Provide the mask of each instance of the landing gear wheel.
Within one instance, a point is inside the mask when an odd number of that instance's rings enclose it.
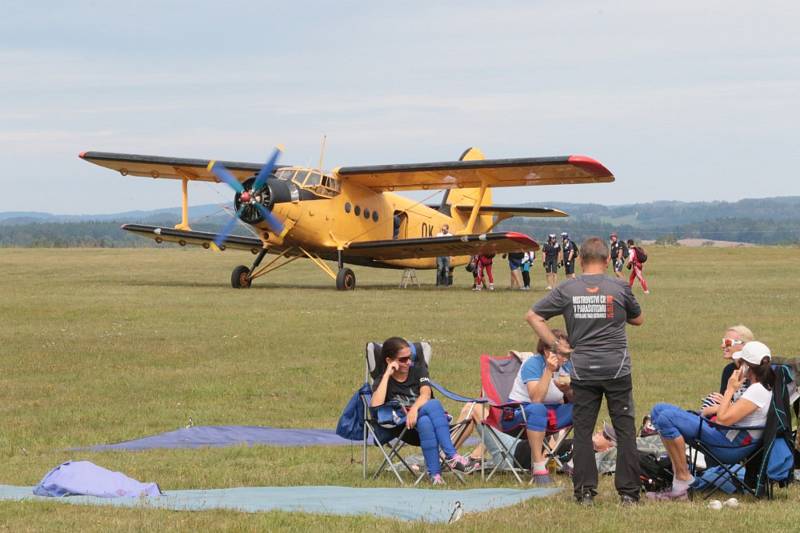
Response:
[[[250,288],[251,284],[251,280],[249,276],[250,272],[249,268],[243,265],[238,265],[233,271],[231,277],[231,283],[232,287],[237,289],[242,288]]]
[[[356,279],[354,273],[351,269],[347,268],[343,268],[338,271],[336,281],[336,285],[338,290],[354,290],[356,283]]]

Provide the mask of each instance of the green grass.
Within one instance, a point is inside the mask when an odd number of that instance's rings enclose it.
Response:
[[[528,307],[543,294],[544,275],[537,268],[531,293],[503,291],[473,293],[467,289],[471,276],[459,267],[453,290],[435,290],[433,272],[419,272],[423,288],[397,289],[401,272],[356,268],[359,289],[350,294],[335,291],[332,281],[307,262],[298,262],[256,282],[252,290],[229,289],[230,269],[250,255],[187,250],[0,249],[0,484],[33,485],[52,467],[68,459],[86,459],[142,480],[159,482],[164,489],[313,484],[395,486],[390,477],[365,483],[348,447],[303,449],[265,447],[113,453],[68,452],[67,448],[130,439],[185,426],[190,416],[197,425],[242,424],[294,427],[333,427],[344,404],[363,379],[363,343],[396,335],[431,341],[434,348],[433,376],[457,392],[476,395],[479,390],[478,355],[485,352],[499,354],[511,349],[531,349],[536,340],[522,318]],[[797,248],[695,249],[651,247],[646,270],[653,294],[640,297],[646,317],[645,326],[630,329],[638,419],[658,400],[695,408],[706,393],[718,387],[722,363],[718,346],[725,326],[744,322],[778,354],[797,355],[800,340],[795,320],[800,304]],[[696,530],[788,528],[800,521],[800,512],[793,506],[800,489],[780,490],[775,502],[747,502],[738,510],[711,513],[698,504],[651,504],[628,510],[619,510],[610,480],[604,477],[598,506],[591,510],[575,508],[568,490],[554,498],[530,501],[507,510],[465,516],[458,527],[476,531],[545,523],[548,529],[610,531],[635,528]],[[421,531],[427,526],[362,517],[348,518],[283,513],[187,512],[112,509],[29,502],[0,502],[0,530],[78,529],[93,530],[295,529],[299,530],[388,528]],[[507,268],[498,260],[498,288],[508,285]],[[509,478],[500,478],[489,486],[515,486]]]

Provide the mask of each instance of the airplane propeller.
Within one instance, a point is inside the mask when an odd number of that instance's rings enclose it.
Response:
[[[244,185],[221,163],[214,161],[209,164],[208,169],[218,178],[230,186],[236,193],[235,204],[239,205],[234,218],[229,221],[218,235],[214,242],[220,248],[233,230],[238,218],[248,222],[257,220],[259,214],[274,233],[281,234],[284,229],[283,224],[261,202],[269,202],[270,192],[267,180],[274,170],[277,160],[283,150],[279,146],[273,152],[265,164],[260,170],[254,179],[247,180]]]

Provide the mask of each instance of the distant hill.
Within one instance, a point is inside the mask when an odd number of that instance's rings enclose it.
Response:
[[[512,219],[499,225],[501,229],[520,231],[541,240],[548,233],[568,232],[576,242],[589,235],[606,236],[614,230],[623,238],[675,242],[680,239],[694,239],[732,241],[759,244],[800,244],[800,196],[740,200],[736,202],[680,202],[668,201],[612,206],[556,202],[525,204],[558,208],[570,214],[567,219]],[[0,246],[54,246],[61,247],[84,246],[119,247],[155,245],[152,241],[133,236],[119,229],[122,223],[137,223],[171,226],[180,220],[181,209],[176,207],[149,211],[131,211],[112,214],[88,215],[59,215],[36,212],[0,212]],[[193,228],[205,231],[217,231],[232,216],[225,209],[228,204],[209,204],[189,207]],[[240,226],[235,233],[248,235],[246,228]]]

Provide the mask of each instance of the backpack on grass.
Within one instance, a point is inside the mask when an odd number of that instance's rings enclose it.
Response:
[[[641,473],[640,477],[642,488],[648,492],[658,492],[666,489],[671,486],[673,476],[671,468],[671,463],[668,457],[661,457],[649,452],[638,451],[640,468]]]

